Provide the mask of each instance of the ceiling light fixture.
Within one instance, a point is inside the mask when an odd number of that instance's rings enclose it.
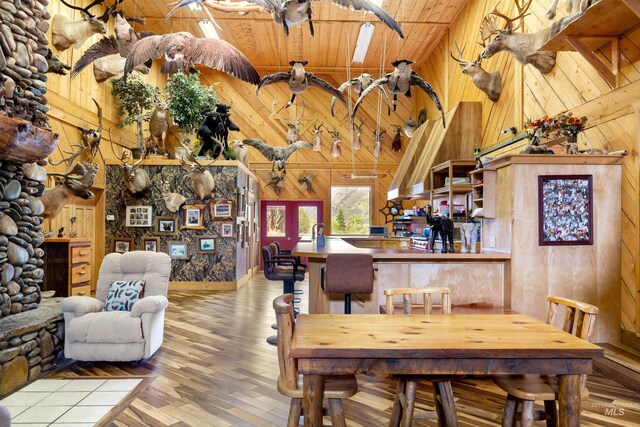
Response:
[[[191,11],[201,11],[202,9],[202,8],[199,3],[190,3],[188,6]]]
[[[219,35],[218,34],[212,21],[208,20],[202,20],[198,22],[198,23],[206,38],[215,39],[220,39]]]
[[[357,41],[352,60],[353,63],[363,63],[367,53],[372,37],[375,27],[370,23],[363,23],[360,28]]]

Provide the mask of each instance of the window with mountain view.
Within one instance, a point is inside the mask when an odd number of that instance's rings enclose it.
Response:
[[[367,235],[369,231],[371,206],[371,190],[369,186],[331,186],[331,235]]]

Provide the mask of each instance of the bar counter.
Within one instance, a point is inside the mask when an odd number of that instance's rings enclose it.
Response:
[[[403,287],[445,286],[453,288],[453,304],[465,304],[477,302],[485,302],[500,306],[509,307],[510,254],[493,252],[479,253],[433,253],[422,250],[412,249],[394,250],[356,247],[348,242],[356,243],[368,239],[361,237],[334,237],[328,236],[324,246],[318,246],[317,241],[307,242],[301,241],[292,249],[292,254],[308,258],[309,274],[309,313],[343,313],[344,295],[325,294],[320,285],[321,277],[320,272],[328,254],[349,254],[358,253],[371,254],[377,269],[374,275],[374,292],[370,295],[360,295],[352,300],[352,313],[379,313],[379,305],[384,305],[384,289]]]

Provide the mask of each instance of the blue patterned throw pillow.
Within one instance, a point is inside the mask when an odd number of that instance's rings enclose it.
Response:
[[[139,280],[135,281],[115,281],[111,282],[103,311],[131,311],[132,307],[139,299],[143,297],[145,282],[144,280]]]

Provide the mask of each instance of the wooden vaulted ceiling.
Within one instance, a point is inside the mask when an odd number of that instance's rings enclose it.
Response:
[[[444,34],[449,25],[461,11],[467,0],[385,0],[382,7],[400,23],[405,35],[404,41],[371,14],[350,11],[327,1],[313,2],[315,37],[311,36],[307,22],[293,27],[289,37],[285,37],[283,28],[273,22],[269,13],[250,13],[243,16],[236,13],[225,13],[211,10],[191,11],[188,7],[178,11],[168,22],[164,18],[171,8],[170,2],[151,0],[128,0],[124,7],[128,15],[136,14],[145,17],[147,21],[145,29],[159,33],[167,33],[179,31],[188,31],[197,36],[204,36],[197,22],[208,18],[210,13],[220,27],[219,36],[237,47],[247,56],[261,74],[287,70],[289,60],[304,59],[309,61],[308,70],[320,74],[346,74],[347,62],[347,46],[352,56],[361,23],[368,22],[374,24],[375,30],[364,64],[350,64],[354,76],[364,71],[379,75],[381,57],[385,59],[385,70],[390,70],[390,61],[404,58],[416,61],[415,68],[420,68],[427,60],[431,51]]]

